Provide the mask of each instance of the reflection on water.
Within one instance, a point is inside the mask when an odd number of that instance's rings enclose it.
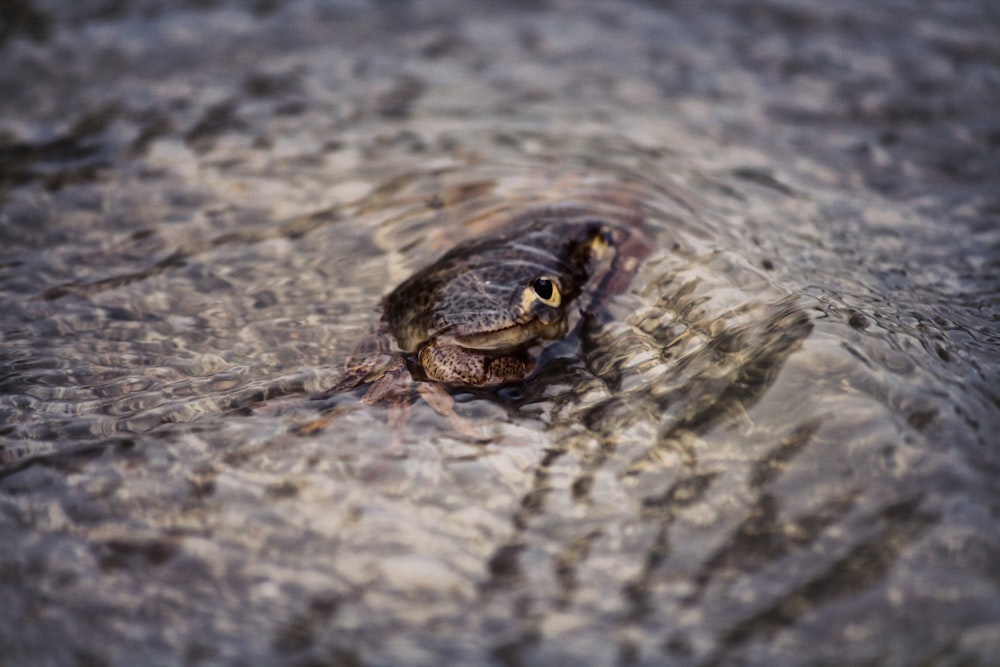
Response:
[[[1000,647],[997,409],[997,260],[995,120],[980,102],[997,101],[994,10],[976,5],[726,3],[713,8],[647,4],[463,8],[444,1],[377,9],[346,3],[163,5],[150,0],[103,10],[83,2],[68,15],[28,1],[3,33],[0,114],[0,492],[3,654],[13,664],[665,664],[989,664]],[[548,352],[541,375],[522,387],[454,392],[457,412],[479,429],[472,438],[420,400],[412,404],[400,443],[385,406],[362,406],[357,393],[310,401],[339,379],[346,355],[377,318],[380,298],[412,272],[512,210],[557,200],[597,207],[611,196],[636,201],[656,246],[628,287]],[[331,409],[330,427],[307,435],[299,427]]]

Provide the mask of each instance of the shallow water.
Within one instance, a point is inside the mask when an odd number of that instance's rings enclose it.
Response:
[[[0,523],[0,664],[289,664],[987,665],[1000,653],[1000,400],[998,385],[1000,252],[998,11],[987,3],[746,3],[478,3],[475,11],[460,3],[62,3],[20,2],[0,34]],[[547,201],[585,202],[607,191],[637,198],[656,248],[624,292],[551,354],[541,375],[523,387],[495,392],[456,392],[459,413],[483,432],[470,438],[420,400],[414,402],[400,443],[384,406],[360,407],[357,393],[311,401],[340,377],[343,359],[374,322],[381,295],[495,214]],[[335,411],[329,428],[308,436],[296,430],[327,408]]]

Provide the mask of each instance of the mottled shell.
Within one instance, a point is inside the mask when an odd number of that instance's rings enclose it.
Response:
[[[492,348],[512,347],[535,338],[551,338],[561,335],[566,312],[581,292],[588,278],[588,267],[596,251],[607,245],[607,223],[581,212],[545,209],[530,213],[508,226],[502,233],[460,244],[429,266],[417,272],[384,299],[384,321],[403,352],[412,353],[429,340],[446,336],[467,347]],[[561,295],[559,307],[546,306],[525,296],[537,278],[548,278],[555,283]]]

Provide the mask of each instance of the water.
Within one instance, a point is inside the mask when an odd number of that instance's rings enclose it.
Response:
[[[60,3],[39,1],[16,4],[0,32],[0,278],[0,652],[2,664],[281,664],[988,665],[1000,651],[998,324],[1000,59],[994,43],[1000,16],[989,3],[629,3],[465,4],[453,3]],[[376,318],[380,296],[476,228],[484,213],[610,191],[638,196],[657,249],[601,315],[556,349],[536,382],[496,393],[456,392],[457,412],[479,430],[473,438],[418,400],[400,436],[383,406],[359,407],[356,394],[310,402],[340,377],[343,359]],[[301,434],[323,406],[335,411],[327,429]]]

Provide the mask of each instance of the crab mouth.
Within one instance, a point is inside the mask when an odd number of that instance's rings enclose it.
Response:
[[[492,331],[463,335],[455,335],[439,338],[448,338],[457,345],[470,350],[501,351],[522,347],[536,340],[543,339],[553,339],[562,335],[565,330],[563,317],[546,322],[536,318],[524,324],[517,324]]]

